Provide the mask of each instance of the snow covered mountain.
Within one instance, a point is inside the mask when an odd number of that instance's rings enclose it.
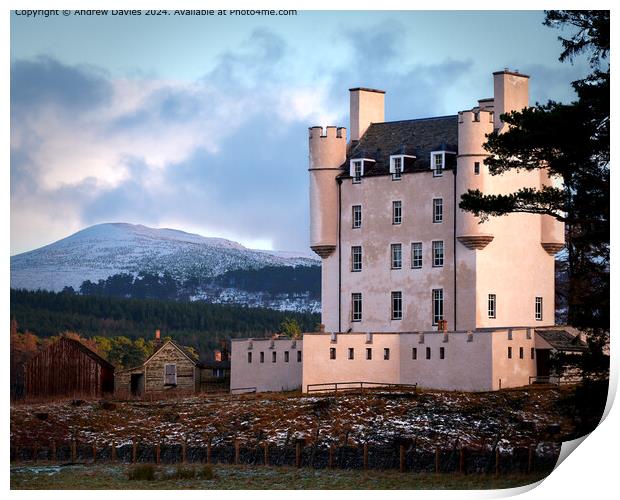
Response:
[[[97,281],[116,274],[125,273],[137,274],[141,272],[156,274],[167,272],[177,280],[182,281],[190,277],[208,278],[220,275],[228,271],[243,269],[258,269],[267,266],[303,266],[320,265],[319,260],[311,254],[266,251],[249,249],[233,241],[220,238],[211,238],[172,229],[157,229],[125,223],[105,223],[89,227],[49,245],[11,257],[11,288],[38,289],[60,291],[66,286],[72,286],[76,291],[85,280]]]

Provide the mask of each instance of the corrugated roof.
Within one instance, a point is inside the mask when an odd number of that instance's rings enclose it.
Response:
[[[352,143],[347,155],[347,160],[341,167],[346,171],[341,176],[348,176],[349,160],[357,158],[368,158],[377,161],[372,166],[364,172],[364,176],[371,175],[381,175],[389,173],[389,156],[396,154],[404,154],[417,156],[412,168],[405,167],[404,172],[426,170],[430,169],[430,152],[443,150],[457,152],[458,138],[458,115],[439,117],[379,123],[371,124],[360,140],[356,143]],[[452,162],[456,158],[447,158]],[[453,165],[449,164],[445,168],[449,168]],[[455,155],[446,155],[450,157]]]

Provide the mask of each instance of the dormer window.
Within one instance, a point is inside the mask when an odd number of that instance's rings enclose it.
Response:
[[[363,160],[353,160],[351,162],[350,175],[353,179],[352,183],[361,183],[361,178],[363,174]]]
[[[390,171],[392,175],[392,180],[400,180],[402,177],[402,164],[403,160],[402,157],[394,157],[392,158],[391,159],[391,166]]]
[[[438,177],[443,175],[443,171],[445,167],[445,152],[431,152],[431,168],[433,171],[433,176]]]

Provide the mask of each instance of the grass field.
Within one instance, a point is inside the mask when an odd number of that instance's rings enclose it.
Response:
[[[201,466],[185,466],[180,469],[174,466],[154,467],[154,478],[150,480],[129,480],[130,465],[89,465],[49,466],[40,465],[36,466],[11,466],[11,489],[214,489],[351,489],[362,490],[385,489],[501,489],[527,485],[544,479],[547,474],[493,475],[427,474],[401,473],[394,471],[316,470],[282,467],[270,467],[218,465],[211,468],[213,479],[196,478],[188,479],[183,477],[201,474]]]

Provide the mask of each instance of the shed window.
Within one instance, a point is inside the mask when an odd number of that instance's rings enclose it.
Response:
[[[177,379],[176,364],[166,364],[165,367],[165,379],[164,384],[167,385],[176,385],[177,383]]]

